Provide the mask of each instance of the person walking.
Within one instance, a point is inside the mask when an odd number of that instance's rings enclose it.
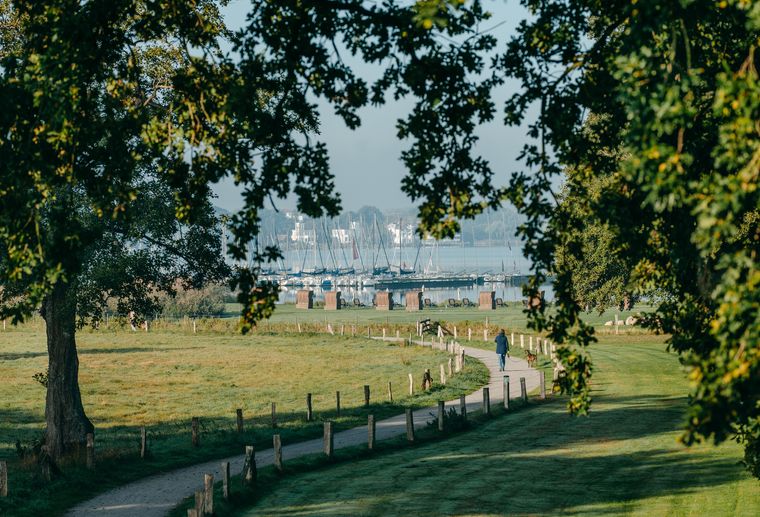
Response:
[[[504,329],[501,329],[497,335],[495,339],[496,347],[496,352],[499,358],[499,365],[500,371],[505,371],[506,362],[505,357],[508,357],[509,348],[509,344]]]

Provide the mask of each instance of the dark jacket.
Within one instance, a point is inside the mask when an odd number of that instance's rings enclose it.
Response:
[[[495,339],[496,345],[496,353],[502,355],[506,354],[509,350],[509,346],[508,341],[506,335],[502,334],[498,334]]]

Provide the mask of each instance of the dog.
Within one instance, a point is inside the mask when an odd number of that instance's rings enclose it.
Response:
[[[531,353],[533,352],[528,351],[527,353],[526,351],[526,357],[529,367],[534,367],[536,363],[537,359],[537,354]]]

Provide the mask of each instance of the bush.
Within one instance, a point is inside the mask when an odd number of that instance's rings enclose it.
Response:
[[[221,316],[225,311],[225,299],[229,296],[229,291],[225,286],[219,285],[211,285],[201,289],[188,289],[178,288],[175,296],[161,295],[158,297],[163,308],[162,315],[172,317],[180,317],[189,316],[193,317],[206,316]]]

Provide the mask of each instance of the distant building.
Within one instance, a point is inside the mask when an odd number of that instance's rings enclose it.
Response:
[[[333,239],[337,241],[341,245],[346,245],[350,244],[351,240],[350,233],[349,235],[349,230],[342,228],[336,228],[331,230],[331,234]]]
[[[299,242],[303,243],[310,244],[315,242],[316,237],[314,229],[306,229],[305,224],[303,221],[303,216],[299,215],[295,223],[294,224],[294,228],[291,232],[290,240],[293,242]]]
[[[400,225],[396,223],[388,223],[386,227],[390,235],[391,243],[396,246],[410,244],[414,243],[415,232],[415,228],[412,224]]]

